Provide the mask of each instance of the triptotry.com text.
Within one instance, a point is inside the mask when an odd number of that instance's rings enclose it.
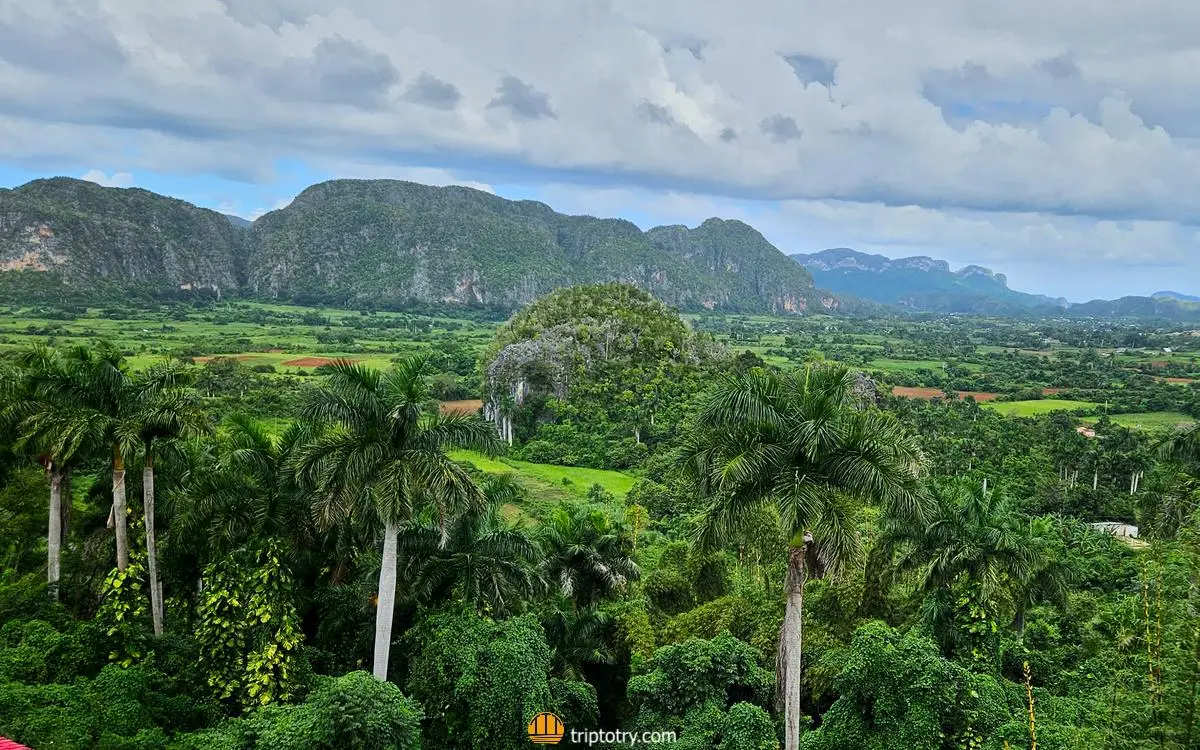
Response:
[[[617,730],[569,730],[570,742],[590,746],[601,744],[613,744],[622,745],[672,743],[677,740],[676,731],[648,731],[640,732]]]

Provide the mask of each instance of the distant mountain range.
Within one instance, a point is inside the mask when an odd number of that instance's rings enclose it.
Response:
[[[827,289],[842,298],[844,308],[852,308],[855,298],[890,307],[919,312],[960,313],[995,315],[1069,316],[1158,318],[1185,321],[1200,320],[1200,298],[1173,292],[1159,292],[1151,297],[1129,296],[1114,300],[1095,300],[1074,305],[1065,299],[1020,292],[1009,288],[1004,274],[972,264],[953,272],[946,261],[923,256],[892,259],[847,248],[835,248],[811,254],[796,254],[789,256],[808,269],[819,287]]]
[[[789,256],[808,269],[818,285],[840,295],[850,295],[873,302],[911,310],[956,313],[1000,314],[1024,313],[1036,308],[1067,307],[1067,300],[1019,292],[1008,288],[1005,275],[972,264],[953,272],[946,261],[923,256],[892,259],[847,248],[835,248],[812,254],[798,254]]]
[[[683,310],[776,313],[835,310],[839,300],[814,287],[810,274],[743,222],[710,218],[697,227],[665,226],[643,231],[629,221],[559,214],[540,202],[508,200],[466,187],[433,187],[409,182],[340,180],[313,185],[287,207],[248,222],[144,190],[109,188],[74,179],[54,177],[0,192],[0,281],[11,272],[31,272],[77,294],[101,288],[133,287],[156,294],[214,288],[222,294],[308,303],[402,305],[407,302],[516,308],[562,285],[618,281],[632,284]],[[3,288],[22,289],[26,284],[10,283]]]
[[[514,309],[562,285],[616,281],[632,284],[683,310],[783,314],[813,312],[880,313],[899,310],[1000,315],[1056,315],[1129,316],[1200,320],[1199,298],[1173,292],[1072,305],[1065,300],[1009,290],[1005,276],[974,264],[953,272],[945,261],[922,256],[894,260],[845,248],[788,257],[745,222],[710,218],[696,227],[662,226],[643,231],[628,220],[562,214],[539,202],[510,200],[466,187],[434,187],[403,181],[334,180],[309,187],[285,208],[268,213],[251,222],[138,188],[108,188],[76,179],[52,177],[0,192],[0,299],[86,297],[135,291],[161,298],[210,289],[224,296],[350,306],[451,305]]]

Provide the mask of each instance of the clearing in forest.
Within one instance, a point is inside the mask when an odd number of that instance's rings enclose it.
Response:
[[[440,403],[440,410],[442,414],[473,414],[479,412],[482,408],[483,402],[479,399],[467,399],[463,400],[444,401]]]
[[[1109,416],[1110,420],[1117,424],[1128,428],[1151,432],[1169,431],[1194,424],[1196,420],[1188,415],[1180,412],[1146,412],[1142,413],[1113,414]],[[1098,418],[1087,418],[1082,421],[1093,424]]]
[[[942,389],[930,387],[894,386],[892,390],[893,395],[901,397],[928,400],[945,397],[945,393]],[[1000,394],[988,392],[955,391],[959,398],[973,397],[975,401],[980,402],[994,401]]]
[[[1024,417],[1040,415],[1058,411],[1068,411],[1091,410],[1100,406],[1094,402],[1059,399],[1033,400],[1005,402],[993,402],[986,405],[1002,415]]]

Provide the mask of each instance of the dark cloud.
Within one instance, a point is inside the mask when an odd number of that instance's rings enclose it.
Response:
[[[635,113],[639,119],[648,122],[661,124],[670,126],[676,123],[675,119],[667,107],[653,103],[649,101],[641,101],[635,108]]]
[[[0,59],[18,67],[59,75],[104,75],[113,73],[125,65],[127,56],[120,44],[107,27],[98,19],[86,17],[58,2],[52,2],[55,9],[53,22],[31,16],[18,8],[14,8],[14,18],[10,22],[0,21]]]
[[[436,109],[447,110],[453,110],[463,97],[457,86],[423,71],[405,93],[403,98],[411,102]]]
[[[547,94],[539,91],[527,83],[510,75],[504,78],[497,88],[495,96],[487,107],[495,109],[507,109],[520,119],[530,120],[544,118],[557,119],[557,115],[552,108]]]
[[[721,132],[719,138],[726,143],[730,143],[737,139],[737,133],[731,127],[725,127]]]
[[[1070,54],[1066,54],[1044,60],[1037,63],[1036,68],[1057,80],[1062,80],[1080,77],[1081,71]]]
[[[783,141],[801,138],[803,134],[795,119],[781,114],[775,114],[763,119],[760,123],[760,130],[774,140]]]
[[[827,87],[832,85],[835,77],[837,62],[802,54],[795,54],[782,57],[791,66],[798,79],[803,83],[816,83]]]
[[[309,57],[280,66],[266,75],[263,82],[269,93],[287,101],[332,103],[351,105],[366,109],[377,106],[386,96],[391,86],[399,81],[399,74],[386,55],[369,49],[361,43],[337,36],[321,40]]]

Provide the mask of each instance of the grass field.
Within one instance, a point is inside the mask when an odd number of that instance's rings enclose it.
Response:
[[[913,372],[923,369],[933,371],[941,371],[945,363],[939,360],[906,360],[887,358],[876,358],[867,363],[869,367],[885,371],[898,372]],[[984,368],[981,364],[960,361],[959,366],[967,370],[978,372]]]
[[[1173,430],[1182,425],[1188,425],[1195,424],[1196,420],[1188,415],[1177,412],[1148,412],[1144,413],[1115,414],[1109,416],[1111,421],[1125,427],[1151,432],[1157,432]],[[1082,421],[1089,423],[1095,423],[1098,418],[1087,418]]]
[[[1089,410],[1096,409],[1099,405],[1093,402],[1057,399],[1043,399],[1037,400],[1002,402],[988,402],[985,407],[992,409],[1005,416],[1027,417],[1050,413],[1056,411],[1068,411]]]
[[[468,462],[480,471],[493,474],[514,473],[518,482],[528,491],[535,506],[572,500],[583,501],[593,484],[598,484],[613,495],[618,505],[623,504],[626,495],[637,479],[630,475],[615,471],[532,463],[502,458],[491,458],[472,451],[454,451],[450,453],[452,459]]]

